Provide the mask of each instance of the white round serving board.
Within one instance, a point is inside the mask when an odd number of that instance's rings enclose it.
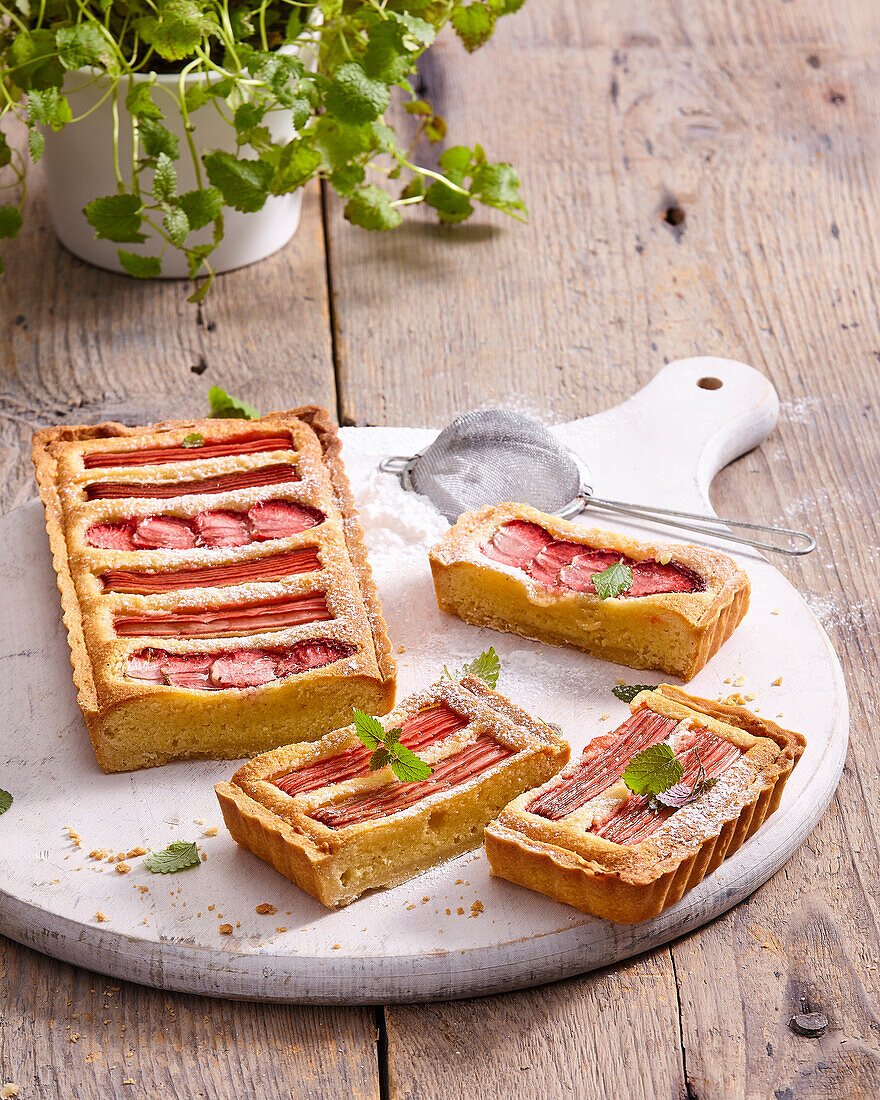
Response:
[[[754,693],[754,708],[807,735],[807,749],[788,784],[779,810],[745,846],[674,907],[644,925],[622,926],[594,918],[491,876],[481,850],[461,856],[392,890],[377,892],[332,913],[233,841],[225,831],[211,785],[233,774],[235,762],[191,762],[131,774],[103,775],[97,764],[74,698],[65,632],[39,503],[33,501],[0,520],[0,708],[4,714],[0,786],[14,794],[14,804],[0,819],[0,932],[47,954],[121,979],[207,995],[307,1003],[379,1003],[469,996],[525,987],[603,966],[673,939],[710,920],[747,896],[782,866],[818,821],[838,784],[848,741],[848,707],[840,666],[822,628],[794,588],[759,555],[735,553],[753,580],[751,609],[731,640],[688,687],[712,699],[738,691]],[[575,652],[469,626],[437,611],[426,552],[447,526],[425,500],[404,493],[394,478],[375,471],[383,455],[415,453],[435,436],[429,429],[344,429],[344,457],[361,513],[391,638],[399,652],[399,698],[437,679],[445,663],[453,668],[494,644],[502,660],[499,689],[538,716],[561,725],[576,755],[591,737],[614,728],[629,711],[610,691],[617,681],[657,683],[663,677],[601,662]],[[707,513],[710,480],[725,463],[761,442],[777,423],[778,397],[763,375],[734,361],[702,358],[671,364],[631,400],[604,413],[553,429],[589,464],[596,493]],[[87,856],[94,849],[160,848],[179,839],[196,840],[208,858],[199,868],[168,876],[150,874],[136,857],[128,875]],[[639,532],[639,526],[596,514],[590,522]],[[721,379],[721,389],[699,388],[703,376]],[[256,914],[264,901],[277,907],[275,915]],[[67,826],[81,837],[81,848],[68,839]]]

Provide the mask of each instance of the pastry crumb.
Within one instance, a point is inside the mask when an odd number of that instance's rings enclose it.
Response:
[[[13,1082],[7,1082],[0,1089],[0,1100],[8,1100],[13,1097],[17,1097],[19,1093],[19,1086]]]
[[[332,950],[336,950],[341,949],[342,945],[337,943],[332,946]]]
[[[457,910],[458,915],[463,915],[465,911],[463,907],[459,906]]]
[[[287,927],[283,926],[276,926],[275,931],[278,933],[284,933],[288,930]]]
[[[131,1078],[123,1080],[122,1084],[125,1085],[133,1085],[135,1084],[135,1080]]]
[[[255,907],[255,911],[259,914],[264,915],[271,915],[277,913],[277,908],[270,903],[261,903]]]
[[[207,854],[204,852],[201,853],[201,859],[204,863],[207,859]]]
[[[771,610],[771,614],[776,615],[780,614],[780,607],[776,607]]]
[[[105,922],[110,919],[101,911],[97,911],[95,914],[95,919],[99,922]]]
[[[479,900],[475,900],[471,906],[471,917],[476,917],[484,912],[484,908],[483,903]]]
[[[107,858],[108,854],[107,850],[103,848],[98,848],[92,850],[87,857],[94,860],[103,860]]]
[[[82,841],[80,836],[71,826],[66,826],[65,828],[72,843],[78,848],[82,848]]]
[[[600,716],[600,721],[605,721],[609,719],[610,719],[611,715],[606,713]]]
[[[221,935],[231,935],[233,930],[232,925],[228,923],[219,925],[219,931]]]
[[[746,678],[744,674],[740,674],[734,681],[734,686],[742,686],[746,683]]]
[[[80,1037],[80,1033],[74,1033],[69,1036],[69,1040],[72,1044],[78,1042]]]
[[[731,677],[727,677],[723,680],[725,684],[732,684],[732,682],[733,682]]]
[[[116,863],[115,871],[120,874],[125,874],[129,873],[131,869],[130,865],[123,862]]]
[[[145,855],[147,854],[147,849],[138,845],[137,847],[131,849],[125,854],[125,858],[129,859]]]
[[[402,654],[406,652],[405,646],[403,645],[398,645],[397,650],[397,654]]]
[[[215,837],[218,835],[219,829],[216,825],[203,829],[203,835],[207,837]]]
[[[625,686],[626,684],[626,680],[620,677],[615,678],[615,684],[619,686]]]
[[[778,687],[782,685],[783,679],[782,681],[782,676],[780,676],[773,681],[771,686]]]

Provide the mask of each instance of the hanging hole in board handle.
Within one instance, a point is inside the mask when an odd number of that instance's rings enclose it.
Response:
[[[723,384],[722,380],[716,377],[703,377],[698,380],[697,385],[700,388],[707,390],[717,390],[722,388]]]

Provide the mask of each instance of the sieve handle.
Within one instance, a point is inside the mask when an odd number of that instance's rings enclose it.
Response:
[[[583,505],[646,519],[669,526],[710,536],[717,539],[783,554],[789,556],[800,556],[812,552],[816,546],[816,540],[808,533],[786,528],[656,507],[609,500],[594,497],[589,489],[585,489],[581,497]],[[790,542],[802,542],[803,546],[781,545],[777,542],[768,542],[737,535],[728,530],[729,527],[770,533],[777,536],[783,536]]]

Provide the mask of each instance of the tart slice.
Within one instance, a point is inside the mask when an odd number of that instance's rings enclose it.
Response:
[[[106,771],[125,771],[192,757],[236,758],[304,737],[317,737],[347,719],[353,706],[384,714],[394,703],[395,666],[333,425],[322,409],[306,408],[253,420],[174,421],[137,429],[115,424],[47,429],[34,435],[34,459],[62,601],[79,701],[99,762]]]
[[[345,906],[369,889],[396,885],[450,857],[480,845],[485,826],[511,798],[556,773],[568,761],[570,747],[545,724],[535,720],[479,680],[468,676],[460,684],[445,680],[408,699],[382,723],[386,730],[400,727],[400,740],[433,769],[430,778],[410,783],[399,782],[389,767],[370,772],[370,750],[362,745],[351,725],[311,743],[286,746],[257,757],[215,788],[226,823],[233,838],[328,907]]]
[[[574,647],[600,658],[633,667],[658,670],[690,680],[733,633],[749,606],[749,579],[729,557],[704,547],[640,542],[620,534],[572,523],[521,504],[505,503],[462,515],[429,554],[439,608],[472,624],[515,633],[549,643]],[[632,569],[632,584],[615,597],[600,599],[593,578],[619,562]]]
[[[631,702],[632,716],[612,733],[593,739],[580,757],[549,783],[514,800],[485,831],[485,843],[492,873],[597,916],[630,924],[655,917],[694,887],[740,847],[778,806],[786,780],[804,750],[805,738],[738,707],[696,698],[666,684],[654,691],[643,691]],[[624,776],[634,756],[660,745],[667,746],[681,766],[681,780],[656,798],[634,794]]]

